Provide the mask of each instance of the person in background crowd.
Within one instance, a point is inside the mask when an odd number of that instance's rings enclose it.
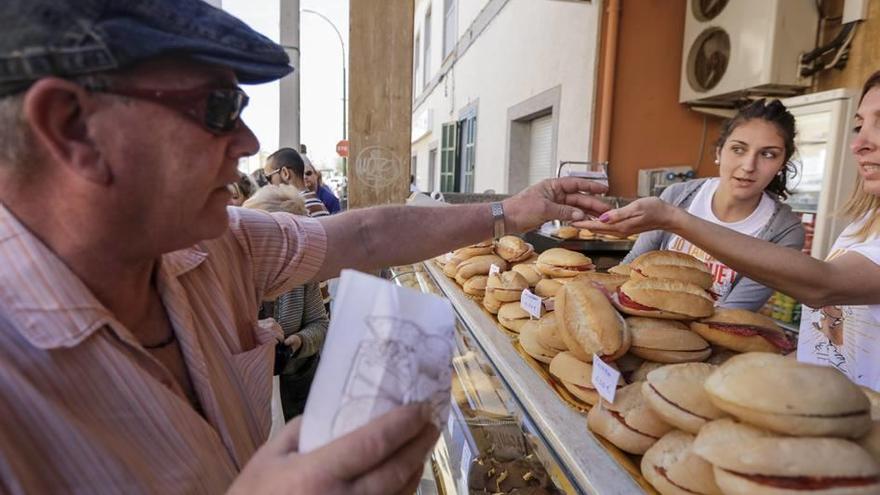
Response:
[[[306,187],[304,179],[305,171],[305,163],[300,153],[291,148],[282,148],[269,155],[264,170],[265,175],[270,184],[287,184],[293,186],[299,191],[305,202],[310,217],[319,217],[329,215],[329,211],[315,194]]]
[[[329,320],[323,304],[321,293],[317,283],[313,282],[298,286],[280,296],[274,301],[263,305],[269,307],[268,313],[281,325],[284,335],[284,342],[290,349],[293,354],[280,373],[280,392],[284,418],[287,422],[302,413],[318,363],[320,351],[323,345],[329,324]],[[304,216],[308,215],[303,199],[294,187],[283,185],[272,185],[259,189],[243,206],[270,212],[281,212]]]
[[[240,178],[230,186],[232,197],[230,201],[230,205],[235,206],[241,206],[256,191],[257,187],[256,185],[248,175],[240,171],[238,172]]]
[[[251,174],[251,178],[256,184],[257,188],[263,187],[269,184],[269,182],[266,178],[264,170],[262,168],[254,170]]]
[[[800,252],[739,233],[698,217],[656,198],[644,198],[600,216],[599,221],[575,222],[580,226],[596,231],[623,235],[657,229],[665,230],[686,239],[743,275],[791,296],[805,305],[798,337],[797,360],[835,367],[861,385],[880,392],[880,299],[880,70],[871,75],[864,84],[853,127],[851,147],[858,169],[857,184],[843,212],[853,221],[838,237],[825,261],[818,260]]]
[[[322,173],[314,168],[309,162],[306,165],[304,178],[306,186],[316,194],[331,214],[338,213],[341,209],[339,200],[327,185],[323,183]]]
[[[805,232],[799,217],[783,201],[787,196],[787,177],[795,171],[790,161],[795,149],[795,119],[779,100],[757,100],[739,110],[736,115],[723,124],[715,149],[715,162],[719,167],[719,177],[693,180],[668,186],[659,199],[705,220],[753,237],[798,250],[804,246]],[[707,264],[714,276],[713,292],[718,306],[759,310],[772,295],[773,290],[746,277],[681,236],[666,231],[655,231],[640,235],[634,246],[622,262],[627,263],[646,252],[656,250],[671,250],[693,255]]]
[[[261,327],[256,320],[259,304],[310,281],[329,279],[347,268],[364,271],[416,262],[497,235],[526,231],[554,218],[573,222],[608,210],[606,204],[584,193],[604,193],[606,187],[573,177],[543,181],[499,203],[415,208],[394,205],[361,209],[317,219],[227,207],[239,160],[258,151],[259,142],[240,116],[249,99],[239,85],[274,81],[292,72],[286,50],[224,11],[199,0],[84,2],[80,0],[5,0],[0,3],[0,59],[4,68],[0,83],[0,288],[0,464],[0,493],[40,493],[213,494],[302,493],[378,495],[415,492],[423,472],[426,456],[439,437],[426,404],[404,405],[311,452],[298,451],[301,422],[296,418],[269,441],[271,378],[279,329]],[[406,232],[406,242],[388,232]]]
[[[303,198],[310,217],[319,218],[330,214],[323,204],[314,193],[306,188],[304,180],[305,163],[301,154],[292,148],[281,148],[268,157],[264,170],[267,179],[272,184],[286,184],[295,187]],[[326,312],[330,314],[331,297],[328,282],[324,280],[319,283]]]

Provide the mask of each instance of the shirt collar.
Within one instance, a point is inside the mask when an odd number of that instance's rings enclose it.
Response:
[[[58,256],[25,227],[4,205],[0,204],[0,304],[23,337],[37,348],[49,349],[75,346],[106,325],[122,327],[111,312],[97,300],[89,289]],[[197,246],[163,255],[160,268],[169,276],[178,277],[195,268],[208,256]]]

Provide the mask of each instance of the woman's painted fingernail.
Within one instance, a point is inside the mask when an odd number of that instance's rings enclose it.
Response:
[[[606,223],[610,220],[610,216],[608,212],[604,213],[599,217],[599,221],[605,223]]]

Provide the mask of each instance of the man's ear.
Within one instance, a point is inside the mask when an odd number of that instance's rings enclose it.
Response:
[[[91,115],[88,105],[91,97],[85,89],[75,83],[59,78],[45,78],[36,82],[26,93],[23,106],[24,117],[29,124],[37,146],[40,146],[53,161],[87,180],[102,184],[108,184],[112,178],[112,173],[89,135],[88,128],[88,120]]]

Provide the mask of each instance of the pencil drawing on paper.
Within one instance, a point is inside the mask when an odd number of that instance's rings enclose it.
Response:
[[[369,331],[359,345],[344,386],[338,411],[332,422],[332,433],[334,437],[344,434],[364,424],[369,420],[398,406],[414,402],[429,402],[435,415],[434,422],[439,426],[445,419],[440,414],[448,408],[452,366],[450,360],[453,342],[447,337],[431,333],[411,321],[391,316],[366,316],[365,321]]]

